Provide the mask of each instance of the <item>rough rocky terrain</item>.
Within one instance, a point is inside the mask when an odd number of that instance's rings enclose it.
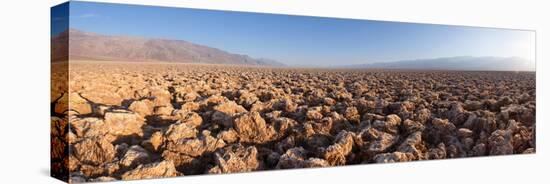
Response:
[[[250,171],[412,161],[497,155],[535,153],[535,97],[535,73],[385,70],[292,69],[286,68],[236,67],[219,65],[76,62],[71,63],[69,93],[57,94],[68,100],[68,104],[52,101],[57,114],[64,114],[69,120],[68,130],[58,136],[69,141],[68,171],[73,182],[122,180],[218,173],[246,172]],[[52,129],[60,129],[54,122]]]

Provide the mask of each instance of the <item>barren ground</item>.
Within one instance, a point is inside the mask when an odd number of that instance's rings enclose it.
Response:
[[[307,69],[269,68],[211,65],[96,62],[75,62],[70,65],[70,93],[52,92],[52,99],[66,99],[69,104],[52,101],[56,113],[69,118],[69,131],[51,131],[69,142],[69,157],[65,160],[73,182],[119,180],[215,173],[225,173],[280,169],[336,166],[341,165],[396,162],[510,154],[535,153],[535,72],[489,72]],[[62,123],[52,123],[52,130],[63,129]],[[59,155],[63,149],[52,149]],[[64,120],[53,118],[53,122]]]

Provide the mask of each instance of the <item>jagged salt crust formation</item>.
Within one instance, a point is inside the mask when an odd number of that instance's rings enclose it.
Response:
[[[535,73],[433,71],[296,69],[183,64],[106,63],[78,62],[71,64],[70,92],[57,95],[69,99],[69,104],[57,103],[55,107],[69,106],[69,111],[55,113],[64,114],[69,118],[69,131],[58,133],[70,142],[68,162],[72,182],[123,180],[217,173],[229,173],[279,169],[322,167],[357,164],[397,162],[495,155],[535,153]],[[52,129],[63,129],[62,124],[54,123]]]

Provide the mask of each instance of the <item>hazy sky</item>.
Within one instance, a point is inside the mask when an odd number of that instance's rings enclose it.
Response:
[[[233,53],[246,54],[256,58],[269,58],[291,65],[312,65],[321,66],[355,64],[440,57],[467,56],[521,57],[534,62],[535,44],[535,33],[531,31],[419,24],[326,18],[220,11],[159,7],[79,2],[71,1],[71,10],[70,27],[86,31],[112,35],[126,35],[184,40],[228,51]]]

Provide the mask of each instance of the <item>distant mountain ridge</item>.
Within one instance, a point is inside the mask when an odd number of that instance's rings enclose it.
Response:
[[[284,64],[270,59],[262,58],[253,58],[247,55],[230,53],[223,50],[197,44],[182,40],[159,39],[127,36],[116,36],[104,35],[72,29],[69,29],[51,38],[52,43],[51,52],[52,61],[61,61],[71,59],[117,61],[152,62],[194,63],[217,64],[242,65],[271,66],[285,66]],[[381,62],[366,64],[335,66],[330,68],[361,68],[398,69],[453,70],[497,71],[535,71],[535,63],[518,57],[485,57],[459,56],[457,57],[445,57],[428,59],[406,60],[387,62]]]
[[[364,64],[345,66],[347,68],[369,68],[392,69],[416,69],[439,70],[462,70],[485,71],[535,71],[535,64],[525,59],[517,57],[484,57],[462,56],[456,57],[447,57],[428,59],[405,60],[390,62],[380,62],[368,64]]]
[[[103,60],[120,61],[153,62],[158,61],[166,62],[185,63],[226,64],[237,65],[255,65],[278,66],[285,66],[282,63],[268,59],[256,59],[246,55],[230,53],[226,51],[181,40],[158,39],[126,36],[116,36],[104,35],[72,29],[69,29],[52,38],[52,48],[51,50],[52,60],[59,60],[66,59],[66,44],[69,43],[69,59]]]

